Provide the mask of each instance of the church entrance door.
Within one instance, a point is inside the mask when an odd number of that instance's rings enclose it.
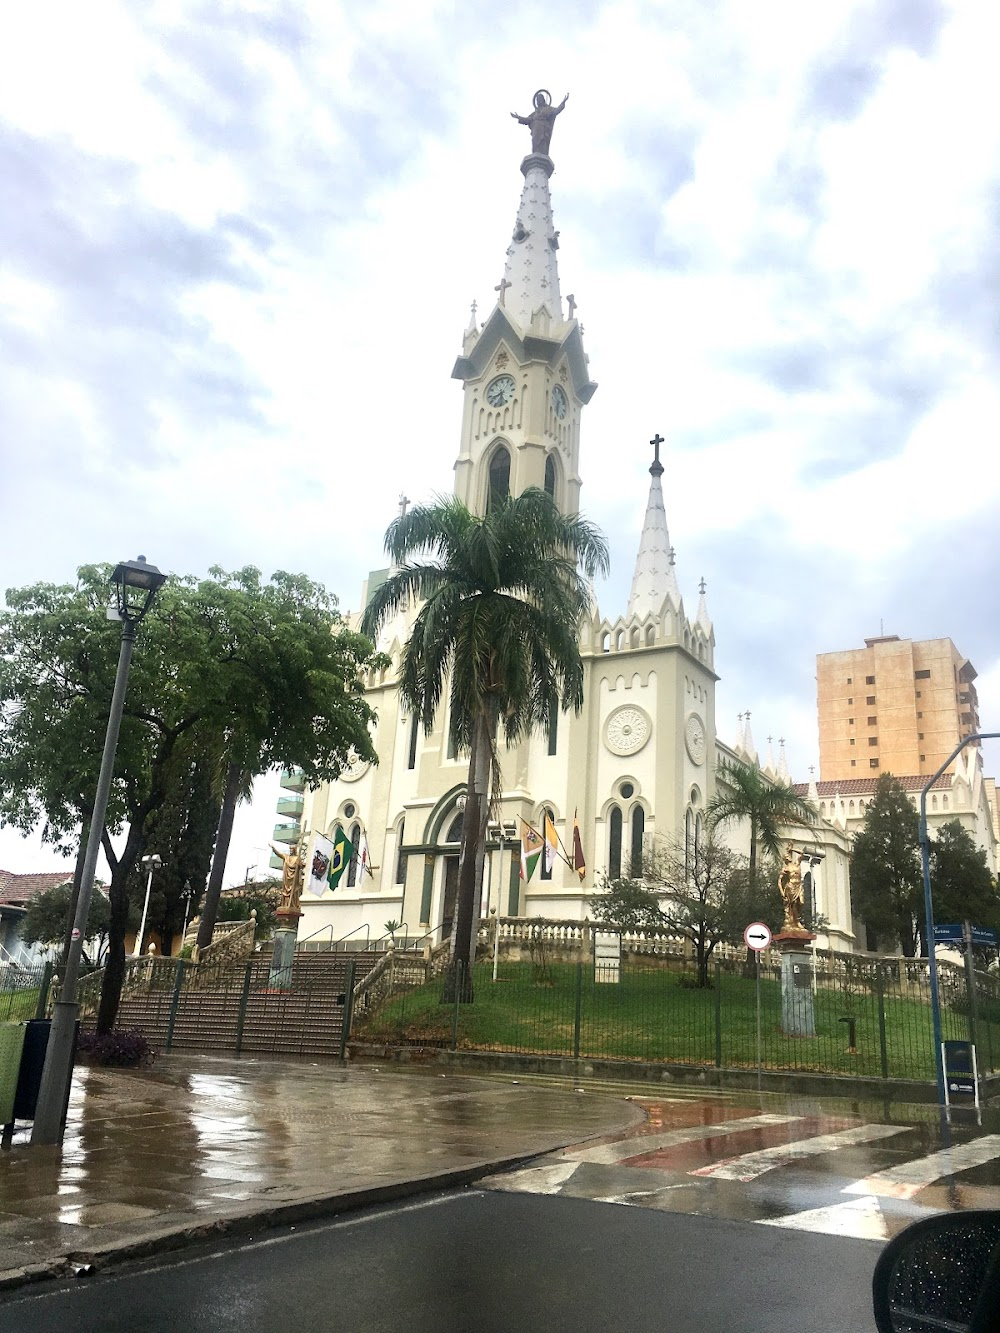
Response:
[[[441,939],[446,939],[451,936],[457,900],[459,875],[459,858],[455,856],[448,856],[444,858],[445,864]]]

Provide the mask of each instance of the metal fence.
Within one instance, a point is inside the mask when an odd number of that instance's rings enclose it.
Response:
[[[9,963],[0,965],[0,1021],[21,1021],[45,1016],[53,964],[47,963],[36,968],[27,968],[18,964]]]
[[[463,987],[444,977],[398,991],[357,1015],[352,1037],[382,1043],[737,1069],[757,1068],[757,982],[740,957],[729,957],[710,966],[707,986],[700,986],[694,961],[624,954],[617,983],[598,982],[593,962],[498,961],[478,963],[472,968],[472,1003],[462,1002]],[[764,1069],[838,1074],[872,1078],[933,1080],[935,1067],[927,960],[815,952],[812,982],[815,1036],[788,1036],[782,1029],[780,961],[775,955],[762,962],[760,982],[760,1062]],[[943,1038],[976,1039],[981,1071],[994,1072],[1000,1061],[1000,986],[995,975],[976,973],[972,990],[963,969],[939,962]]]

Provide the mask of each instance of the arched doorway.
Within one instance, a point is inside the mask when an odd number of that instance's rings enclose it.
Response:
[[[459,879],[459,846],[461,839],[463,812],[458,812],[449,826],[444,838],[445,844],[456,844],[454,852],[448,851],[444,857],[441,930],[441,940],[451,938],[457,902]]]

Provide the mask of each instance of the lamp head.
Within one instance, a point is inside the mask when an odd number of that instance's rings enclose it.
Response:
[[[157,870],[162,866],[162,859],[157,853],[151,853],[141,858],[142,865],[150,872]]]
[[[158,591],[167,580],[167,576],[154,566],[147,563],[144,556],[140,555],[136,560],[120,562],[113,571],[110,581],[115,589],[117,619],[136,625],[142,621]]]

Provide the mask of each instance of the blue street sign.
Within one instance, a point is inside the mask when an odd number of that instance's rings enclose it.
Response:
[[[966,938],[963,923],[934,923],[934,935],[935,943],[963,943]],[[982,927],[970,926],[971,942],[976,945],[996,948],[998,944],[997,930]]]

